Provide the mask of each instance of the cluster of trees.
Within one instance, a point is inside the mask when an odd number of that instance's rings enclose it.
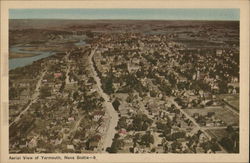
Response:
[[[113,93],[114,93],[113,83],[113,79],[114,77],[112,73],[110,72],[109,72],[106,78],[102,78],[102,87],[105,93],[109,94],[109,95]]]
[[[10,100],[14,99],[20,95],[20,93],[25,89],[23,88],[18,88],[10,87],[9,92],[9,98]]]
[[[153,122],[154,121],[146,116],[148,115],[142,114],[138,114],[133,117],[132,126],[130,126],[129,130],[142,131],[146,131],[148,128]]]
[[[87,32],[86,30],[86,35],[87,37],[92,38],[94,37],[94,33],[92,31],[88,30]]]
[[[127,70],[127,64],[126,63],[122,63],[120,64],[115,66],[116,70],[117,69]]]
[[[139,145],[144,145],[148,147],[151,146],[149,145],[154,143],[154,138],[152,134],[151,136],[151,134],[149,131],[147,132],[143,135],[138,134],[140,133],[135,134],[133,138],[134,145],[135,147],[137,142]]]
[[[127,129],[128,127],[128,125],[126,121],[127,118],[125,117],[121,117],[118,122],[116,129],[117,130],[122,129],[120,128],[124,128]]]
[[[203,142],[201,145],[201,146],[205,151],[206,154],[208,150],[213,150],[211,151],[215,152],[220,150],[220,148],[217,143],[217,140],[214,138],[209,141]]]
[[[107,152],[112,153],[117,153],[119,149],[121,149],[124,144],[123,140],[120,140],[119,137],[120,137],[119,134],[115,134],[115,136],[112,143],[111,147],[108,147],[106,150]]]
[[[157,61],[152,55],[143,55],[146,60],[150,63],[154,65],[156,65]]]
[[[81,100],[78,104],[77,108],[79,108],[86,111],[90,111],[100,108],[102,108],[102,102],[105,100],[102,98],[96,98],[95,95],[88,95],[84,94],[83,96],[83,100]]]
[[[128,87],[131,89],[139,90],[137,89],[142,88],[142,84],[141,83],[137,78],[135,75],[136,74],[128,74],[124,76],[124,78]]]
[[[150,132],[147,132],[147,133],[141,136],[141,140],[139,144],[142,145],[146,145],[147,147],[151,146],[149,145],[154,143],[154,139],[153,134],[152,136]]]
[[[112,101],[112,104],[115,110],[118,111],[119,109],[120,103],[118,99],[115,99],[113,103]]]
[[[51,96],[51,88],[49,87],[45,87],[47,86],[43,87],[40,89],[40,98],[43,98],[41,99]]]
[[[177,131],[179,132],[175,132],[170,135],[168,135],[166,136],[166,140],[171,141],[178,140],[176,139],[182,138],[186,138],[186,133],[183,131]]]
[[[171,132],[172,125],[170,121],[169,121],[165,123],[161,122],[156,122],[156,126],[158,130],[162,133],[162,137],[163,135],[164,137],[170,134]]]
[[[236,130],[230,125],[231,126],[228,126],[226,130],[227,130],[228,135],[225,135],[219,142],[228,152],[233,153],[238,153],[239,151],[239,132]]]
[[[174,140],[172,144],[171,145],[172,151],[173,153],[177,153],[177,149],[181,149],[182,145],[181,143],[175,140],[175,142]]]
[[[211,87],[206,83],[202,80],[193,80],[190,86],[191,91],[192,90],[196,90],[198,92],[200,90],[202,90],[206,92],[210,92],[211,91]]]

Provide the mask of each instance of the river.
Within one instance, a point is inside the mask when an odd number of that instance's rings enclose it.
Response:
[[[24,67],[24,66],[32,64],[33,62],[43,58],[45,58],[55,54],[55,52],[43,51],[30,51],[22,49],[26,47],[23,46],[14,46],[10,48],[10,52],[17,53],[29,54],[33,54],[36,56],[29,57],[17,58],[9,59],[9,70],[11,70],[20,67]],[[73,44],[78,47],[83,46],[87,43],[85,41],[81,39],[82,40],[78,40],[80,41]]]
[[[44,58],[48,57],[56,53],[52,52],[40,51],[28,51],[21,49],[24,47],[19,46],[15,46],[10,48],[10,52],[18,53],[33,54],[36,56],[29,57],[17,58],[9,59],[9,70],[10,70],[20,67],[24,67],[24,66],[32,64],[33,62],[38,60]]]

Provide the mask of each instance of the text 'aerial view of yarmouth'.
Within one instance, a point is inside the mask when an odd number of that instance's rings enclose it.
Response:
[[[211,153],[239,153],[239,9],[162,9],[9,9],[9,20],[9,153],[132,153],[165,153],[188,153],[192,154]]]

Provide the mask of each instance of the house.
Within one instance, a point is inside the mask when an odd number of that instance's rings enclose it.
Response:
[[[139,153],[139,149],[136,147],[133,148],[133,153]]]
[[[105,115],[105,112],[103,111],[95,111],[93,114],[93,119],[94,121],[98,121],[101,117]]]
[[[45,153],[46,151],[46,149],[44,148],[36,148],[36,151],[39,153]]]
[[[232,94],[236,94],[237,92],[235,88],[232,90]]]
[[[126,135],[127,133],[126,129],[123,128],[119,130],[119,134],[122,135]]]
[[[232,83],[236,83],[240,81],[239,80],[238,77],[232,77],[231,81]]]
[[[217,49],[216,52],[217,55],[221,55],[223,53],[222,49]]]
[[[49,80],[46,79],[42,80],[42,83],[47,83],[48,81]]]
[[[95,150],[98,146],[98,141],[90,141],[89,144],[89,149],[91,150]]]
[[[158,146],[155,148],[155,152],[158,153],[164,153],[165,152],[163,148],[163,146]]]
[[[26,148],[28,145],[27,141],[23,140],[21,140],[19,144],[19,148]]]
[[[62,73],[54,73],[54,78],[60,78],[62,75]]]
[[[177,78],[177,82],[187,82],[187,78],[181,76]]]
[[[35,136],[34,138],[32,138],[28,145],[29,148],[33,148],[37,146],[37,140]]]
[[[67,145],[67,149],[70,150],[74,150],[74,148],[75,150],[74,145]]]
[[[63,139],[56,139],[54,143],[56,145],[60,145],[62,143]]]
[[[205,153],[205,150],[201,147],[197,147],[196,149],[196,153]]]
[[[25,100],[30,97],[30,89],[25,89],[21,92],[20,96],[20,100]]]
[[[140,69],[140,66],[137,65],[132,63],[128,63],[127,66],[127,70],[128,68],[129,73],[134,72],[135,72]]]
[[[74,117],[70,117],[69,116],[68,121],[73,122],[71,121],[75,121]]]
[[[212,122],[206,122],[206,127],[213,127],[214,125],[214,123]]]

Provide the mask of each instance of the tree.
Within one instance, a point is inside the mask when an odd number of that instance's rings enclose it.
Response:
[[[143,131],[143,125],[144,125],[144,129],[145,128],[150,125],[151,125],[153,121],[149,118],[148,119],[147,115],[143,114],[138,114],[140,115],[135,115],[137,116],[133,117],[133,124],[132,122],[133,126],[133,129],[136,131]],[[146,123],[148,124],[144,124],[145,123]]]
[[[174,141],[171,145],[173,152],[176,152],[176,149],[180,149],[181,147],[181,143],[176,141]]]
[[[231,126],[233,125],[231,125],[227,126],[227,129],[226,129],[228,133],[233,133],[234,131],[233,127]]]
[[[110,95],[112,93],[114,93],[113,83],[113,79],[114,77],[112,73],[113,72],[109,72],[107,77],[108,78],[104,79],[103,84],[103,88],[104,92]]]
[[[86,30],[86,36],[90,38],[94,37],[93,31],[92,33],[89,29],[87,32]]]
[[[225,81],[220,81],[218,84],[219,89],[219,93],[223,94],[228,92],[227,82]]]
[[[147,130],[148,126],[148,125],[145,121],[142,126],[142,130],[145,131]]]
[[[73,99],[76,101],[79,95],[77,91],[73,93]]]
[[[119,109],[120,103],[118,99],[115,99],[115,100],[112,104],[115,110],[118,111]]]
[[[225,147],[226,150],[231,153],[232,152],[234,151],[233,146],[234,148],[234,142],[232,141],[233,140],[227,137],[223,137],[220,142],[220,144],[224,147]]]
[[[121,148],[121,147],[123,144],[122,140],[114,139],[112,144],[111,147],[108,152],[111,153],[117,153],[119,148]]]
[[[51,96],[50,88],[48,87],[42,87],[40,92],[40,96],[41,98],[45,98]]]
[[[149,134],[151,133],[147,133],[141,137],[141,144],[148,146],[149,146],[149,145],[154,143],[154,139],[153,135]]]

